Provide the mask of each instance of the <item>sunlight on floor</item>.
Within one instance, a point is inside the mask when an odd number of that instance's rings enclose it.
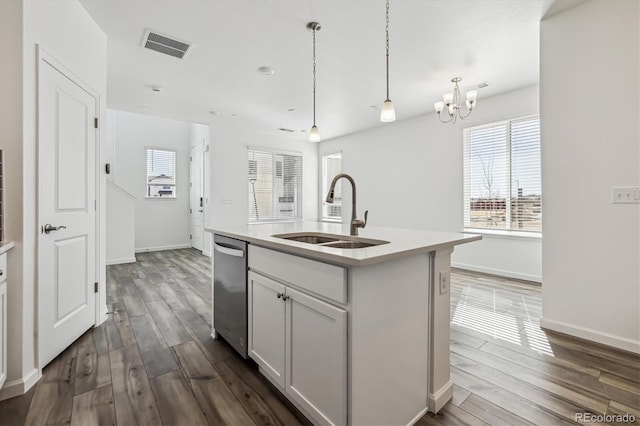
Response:
[[[469,286],[461,286],[461,293],[455,306],[451,322],[456,325],[467,328],[494,338],[503,340],[517,345],[527,347],[539,353],[554,355],[544,332],[539,326],[539,314],[534,314],[540,309],[530,307],[524,296],[517,297],[495,290],[479,290]],[[481,291],[481,296],[470,294]]]

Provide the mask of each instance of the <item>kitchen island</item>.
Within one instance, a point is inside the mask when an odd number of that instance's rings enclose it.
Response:
[[[339,224],[306,222],[285,224],[266,224],[207,229],[212,233],[248,242],[247,314],[248,318],[248,354],[259,366],[261,372],[298,408],[315,424],[386,425],[413,424],[428,411],[437,412],[452,396],[449,360],[449,289],[450,257],[455,245],[480,240],[480,236],[456,233],[372,227],[362,230],[359,237],[349,236],[349,228]],[[337,248],[331,244],[342,247],[363,245],[363,248]]]

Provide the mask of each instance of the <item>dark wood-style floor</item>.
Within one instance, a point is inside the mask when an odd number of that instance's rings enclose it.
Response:
[[[38,425],[61,424],[88,425],[193,425],[197,424],[236,425],[293,425],[306,423],[281,397],[259,373],[251,361],[243,361],[223,341],[213,341],[210,336],[210,259],[192,249],[137,254],[138,263],[108,267],[108,306],[111,313],[105,324],[89,331],[44,369],[42,379],[27,394],[0,403],[0,425]],[[576,413],[629,413],[640,419],[640,357],[544,331],[539,328],[541,298],[539,286],[459,271],[452,273],[451,330],[451,364],[454,398],[438,415],[428,414],[418,421],[418,425],[511,425],[530,424],[551,425],[574,424]]]

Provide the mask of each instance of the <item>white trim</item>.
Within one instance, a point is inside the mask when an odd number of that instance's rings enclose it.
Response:
[[[418,422],[428,411],[428,407],[426,407],[420,411],[420,412],[406,425],[411,426]]]
[[[261,146],[247,145],[247,150],[250,150],[274,154],[279,154],[299,157],[303,157],[303,153],[298,151],[283,150],[283,149],[268,147]]]
[[[211,251],[209,250],[204,250],[203,249],[202,254],[208,257],[211,257]]]
[[[106,264],[107,265],[114,265],[130,263],[135,263],[137,258],[133,257],[131,258],[109,259],[107,259]]]
[[[34,386],[41,377],[41,373],[39,369],[35,368],[23,377],[6,383],[0,391],[0,401],[1,401],[18,396],[25,394],[29,389]]]
[[[108,313],[106,312],[107,310],[105,309],[105,313],[102,315],[100,315],[99,320],[94,326],[94,328],[99,326],[105,322],[108,318]]]
[[[428,408],[430,412],[436,413],[448,402],[452,399],[453,395],[453,385],[451,381],[449,381],[441,388],[428,397]]]
[[[114,189],[116,189],[124,195],[133,200],[135,200],[139,197],[137,197],[113,181],[109,179],[106,179],[107,185],[111,185]]]
[[[609,333],[605,333],[592,329],[558,321],[541,318],[540,323],[541,328],[562,333],[591,341],[633,353],[640,354],[640,340],[633,340],[625,337],[613,335]]]
[[[140,253],[157,251],[161,251],[178,249],[191,248],[191,243],[186,243],[188,244],[182,244],[163,246],[150,247],[142,248],[137,248],[135,249],[135,253]]]
[[[527,274],[511,271],[493,268],[489,268],[476,265],[467,264],[458,262],[452,262],[451,266],[455,268],[479,272],[494,275],[508,277],[528,281],[532,281],[538,283],[542,283],[542,277],[538,275]]]
[[[477,228],[465,227],[460,232],[480,235],[492,237],[512,239],[531,240],[542,240],[542,232],[528,232],[508,230],[497,230]]]

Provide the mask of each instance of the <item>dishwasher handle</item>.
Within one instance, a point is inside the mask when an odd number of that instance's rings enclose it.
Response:
[[[244,257],[244,252],[243,250],[230,248],[223,246],[217,243],[214,243],[214,249],[219,252],[228,255],[238,257]]]

